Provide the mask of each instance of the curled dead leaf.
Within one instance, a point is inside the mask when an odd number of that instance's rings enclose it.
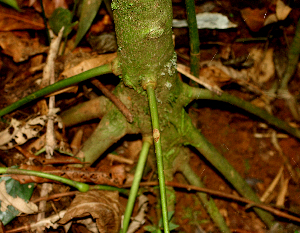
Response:
[[[26,9],[26,11],[19,12],[13,9],[5,7],[2,5],[0,5],[0,31],[6,31],[21,30],[30,29],[37,30],[41,30],[45,28],[43,21],[43,19],[38,13],[33,10],[29,9]]]
[[[204,79],[212,86],[216,86],[221,87],[230,83],[232,78],[226,73],[221,69],[215,66],[208,66],[210,67],[205,67],[201,68],[199,76]]]
[[[1,211],[2,212],[6,211],[8,206],[12,206],[20,212],[22,213],[29,214],[37,213],[38,209],[37,205],[31,202],[27,203],[21,198],[17,196],[15,198],[9,195],[6,190],[5,181],[2,181],[0,184],[0,189]]]
[[[48,48],[39,43],[38,38],[29,38],[25,36],[21,38],[17,36],[12,32],[0,32],[0,45],[2,49],[2,53],[12,57],[15,63],[16,62],[22,62],[26,60],[31,56],[42,53],[46,52]]]
[[[248,76],[257,86],[261,86],[272,78],[275,74],[275,67],[273,59],[273,53],[274,49],[272,48],[271,48],[266,51],[259,49],[253,48],[250,53],[254,61],[254,66],[248,70]]]
[[[279,21],[280,20],[285,20],[289,14],[291,12],[292,8],[285,4],[283,1],[279,0],[278,0],[276,6],[276,15]]]
[[[97,226],[100,233],[118,233],[120,229],[121,222],[121,218],[119,201],[118,192],[113,192],[97,190],[91,190],[85,193],[79,193],[75,198],[71,204],[63,218],[58,222],[64,224],[73,219],[78,218],[86,217],[91,215],[96,221]]]
[[[258,32],[264,25],[265,20],[268,10],[264,8],[262,9],[257,9],[259,8],[253,9],[252,9],[248,7],[241,10],[241,13],[242,17],[247,25],[250,29],[250,30],[254,32]]]
[[[83,61],[76,65],[72,65],[72,68],[67,69],[63,71],[60,75],[60,77],[68,78],[93,68],[106,64],[112,61],[117,55],[117,53],[112,53],[110,54],[102,54],[94,58],[86,59],[83,60]],[[68,67],[68,65],[65,66]]]

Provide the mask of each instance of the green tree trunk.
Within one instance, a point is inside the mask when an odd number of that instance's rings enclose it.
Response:
[[[88,162],[93,163],[114,143],[127,134],[141,134],[145,136],[152,136],[152,128],[148,101],[145,89],[146,83],[152,83],[156,86],[155,93],[156,97],[161,131],[160,133],[163,156],[164,173],[166,180],[172,180],[174,173],[178,170],[187,172],[180,166],[187,161],[186,156],[182,156],[181,152],[183,146],[190,144],[194,146],[207,158],[206,151],[210,157],[213,150],[207,152],[205,143],[201,150],[201,143],[197,140],[198,136],[193,129],[193,136],[188,132],[191,128],[190,119],[183,108],[198,96],[193,96],[194,89],[181,82],[177,76],[176,65],[177,60],[172,39],[172,2],[168,0],[113,0],[112,7],[115,23],[118,46],[118,53],[119,65],[122,73],[120,83],[113,92],[124,104],[132,114],[134,118],[133,123],[128,123],[125,118],[116,107],[107,101],[100,103],[104,110],[96,111],[103,117],[99,125],[91,137],[85,142],[80,154]],[[210,199],[209,204],[205,201],[205,207],[214,221],[223,232],[230,232],[219,212],[216,213],[215,203]],[[175,202],[174,190],[168,189],[168,209],[173,211]],[[273,224],[273,218],[269,215],[264,216],[264,221],[269,226]],[[76,111],[83,111],[86,107],[82,106],[74,110],[69,110],[70,114],[76,114]],[[222,167],[217,167],[222,174],[227,171],[222,171]],[[224,175],[232,183],[236,181]],[[63,118],[67,119],[69,114],[63,114]],[[240,180],[242,178],[237,174]]]

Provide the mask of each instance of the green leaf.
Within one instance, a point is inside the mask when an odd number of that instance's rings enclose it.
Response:
[[[144,226],[144,229],[149,232],[156,232],[157,231],[157,227],[150,225],[146,226]]]
[[[34,185],[33,183],[25,184],[21,184],[17,181],[11,178],[11,177],[6,176],[0,178],[0,184],[3,180],[7,183],[5,184],[6,188],[6,192],[10,195],[15,198],[17,196],[21,198],[25,201],[28,202],[31,197],[32,193],[33,193]],[[4,211],[0,211],[0,219],[4,225],[8,224],[9,222],[19,214],[19,211],[17,210],[12,206],[8,206],[7,210],[3,212]]]
[[[20,9],[16,0],[0,0],[0,2],[4,3],[17,10],[18,11],[20,11]]]
[[[102,0],[83,0],[81,8],[81,11],[79,21],[77,34],[76,36],[74,48],[75,48],[84,36],[90,27],[97,13],[102,2]]]
[[[180,226],[171,222],[169,224],[169,230],[171,231],[179,227]]]
[[[70,32],[71,32],[73,28],[77,23],[77,22],[72,23],[72,19],[73,17],[71,12],[67,9],[66,9],[59,7],[54,11],[49,19],[49,24],[54,33],[57,35],[63,26],[64,26],[64,30],[63,37],[67,37]]]
[[[170,221],[173,216],[175,211],[169,211],[168,214],[168,221]]]

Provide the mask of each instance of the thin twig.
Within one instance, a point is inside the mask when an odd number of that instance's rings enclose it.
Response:
[[[183,184],[175,182],[167,181],[165,182],[167,186],[171,186],[175,188],[185,189],[189,191],[195,191],[204,192],[211,195],[225,198],[244,203],[251,204],[251,207],[257,207],[266,210],[271,213],[277,216],[292,220],[293,221],[300,222],[300,218],[286,213],[267,205],[261,203],[257,203],[245,198],[236,196],[231,194],[227,194],[223,192],[218,191],[206,188],[203,188],[191,185]],[[140,183],[140,186],[157,186],[158,182],[154,181],[152,182],[144,182]],[[128,184],[123,186],[124,188],[129,187],[132,185]]]
[[[177,71],[182,74],[199,84],[203,86],[209,90],[217,94],[218,95],[220,95],[224,92],[216,85],[212,86],[212,85],[208,83],[204,77],[200,76],[198,78],[191,74],[188,67],[182,64],[177,63]]]
[[[50,196],[44,197],[40,197],[33,200],[31,201],[34,203],[41,202],[39,201],[44,201],[44,200],[46,201],[59,198],[67,196],[72,196],[77,194],[81,192],[77,191],[69,191],[71,192],[58,193]]]
[[[40,227],[48,226],[48,227],[52,226],[53,228],[58,227],[58,224],[56,222],[65,216],[66,210],[64,210],[60,211],[60,212],[49,217],[36,222],[35,223],[27,224],[23,226],[14,229],[8,230],[7,229],[6,233],[13,233],[18,232],[31,231]]]
[[[113,161],[116,161],[120,163],[124,163],[132,165],[134,164],[134,160],[125,158],[111,153],[110,152],[107,156],[107,158],[108,158]]]
[[[272,182],[261,197],[260,200],[260,201],[264,202],[270,195],[275,188],[278,183],[281,176],[283,172],[284,168],[283,165],[279,170],[276,176]]]
[[[94,79],[91,81],[93,85],[94,85],[100,90],[101,90],[104,95],[114,103],[116,107],[120,110],[125,117],[128,122],[131,123],[133,122],[133,117],[131,113],[125,105],[113,94],[98,80],[96,79]]]

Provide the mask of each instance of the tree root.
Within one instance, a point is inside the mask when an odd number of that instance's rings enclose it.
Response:
[[[68,127],[97,118],[102,118],[107,112],[109,100],[106,97],[102,96],[101,97],[93,99],[77,105],[61,113],[60,116],[65,126]]]
[[[89,138],[84,144],[82,148],[78,153],[78,157],[86,159],[84,161],[91,164],[97,160],[100,156],[102,154],[111,146],[119,140],[128,133],[138,133],[138,131],[133,130],[133,128],[126,120],[122,113],[114,107],[104,116],[97,127],[93,133]]]
[[[202,204],[215,224],[217,225],[221,232],[226,233],[230,233],[231,232],[226,223],[223,217],[220,213],[213,199],[214,198],[209,197],[206,193],[201,192],[197,192],[196,194],[200,200]],[[178,171],[182,173],[190,184],[200,187],[204,187],[204,185],[201,181],[199,177],[197,175],[192,169],[188,163],[188,161],[186,161],[182,163],[178,169]]]
[[[283,130],[297,138],[300,139],[300,130],[290,126],[287,122],[281,120],[265,111],[265,110],[261,109],[246,101],[239,98],[226,93],[224,93],[220,96],[217,95],[208,90],[206,90],[198,88],[193,88],[186,85],[188,90],[190,90],[189,95],[191,97],[191,101],[198,99],[199,100],[204,100],[206,99],[211,100],[215,100],[225,102],[238,107],[254,115],[259,117],[267,122],[267,123],[276,127],[279,129]]]
[[[246,182],[240,175],[231,165],[215,148],[212,144],[208,142],[206,138],[193,126],[191,120],[186,120],[186,126],[188,133],[189,132],[186,136],[187,141],[199,151],[218,171],[226,178],[241,195],[255,202],[260,203],[259,199],[255,193]],[[272,215],[265,211],[254,207],[253,209],[269,229],[275,224],[274,218]]]

